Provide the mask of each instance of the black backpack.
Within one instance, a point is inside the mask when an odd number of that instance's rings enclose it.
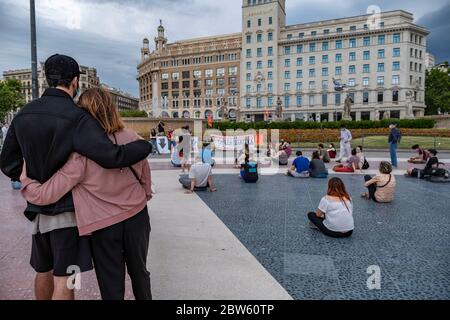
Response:
[[[449,171],[444,168],[438,168],[440,167],[436,168],[433,168],[430,173],[428,177],[429,182],[442,183],[450,182],[450,175]]]
[[[362,168],[364,170],[365,170],[369,169],[370,165],[365,157],[364,158],[364,162]]]

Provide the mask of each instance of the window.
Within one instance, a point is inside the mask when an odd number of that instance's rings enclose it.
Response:
[[[262,20],[260,19],[258,19],[258,26],[261,26],[262,24]]]
[[[161,85],[161,89],[164,90],[168,90],[169,88],[169,83],[162,83]]]
[[[322,55],[322,63],[324,64],[329,62],[328,55]]]
[[[286,92],[290,91],[290,83],[285,83],[284,86],[284,91]]]
[[[384,63],[378,63],[377,70],[377,72],[384,72],[385,70],[384,65],[385,67]]]
[[[273,78],[273,73],[274,72],[270,71],[268,73],[268,80],[272,80]]]
[[[379,51],[378,49],[378,58],[385,58],[385,51],[384,49],[380,49]]]
[[[303,90],[303,83],[301,82],[297,82],[296,85],[296,90],[299,91]]]
[[[251,85],[246,85],[246,93],[251,93]]]
[[[286,55],[290,55],[291,51],[291,47],[289,46],[285,46],[284,49],[284,54]]]
[[[309,104],[310,106],[314,106],[315,104],[315,97],[314,95],[310,95],[309,98]]]
[[[257,57],[262,57],[262,48],[257,48]]]
[[[327,96],[328,98],[327,94],[322,94],[322,106],[327,106]]]
[[[393,91],[392,96],[392,101],[394,102],[398,102],[399,100],[399,91],[395,91],[397,90]]]
[[[327,40],[326,42],[322,42],[322,49],[323,51],[327,51],[329,48],[329,43]]]
[[[311,31],[311,36],[316,36],[317,35],[317,31]]]
[[[217,71],[216,75],[218,76],[216,77],[223,77],[225,74],[225,69],[223,68],[218,68]]]
[[[258,34],[257,35],[257,42],[260,43],[262,42],[262,34],[260,33]]]
[[[382,103],[384,99],[384,93],[381,91],[380,90],[377,94],[377,99],[378,103]]]
[[[303,59],[301,58],[297,58],[297,66],[302,66],[303,64]]]
[[[246,38],[246,43],[249,44],[251,43],[251,37],[252,39],[251,35],[247,35]]]
[[[400,48],[393,48],[393,57],[399,57],[400,55]]]
[[[322,76],[328,76],[328,68],[326,67],[327,68],[322,68]]]
[[[182,78],[185,79],[189,79],[190,77],[190,72],[188,71],[183,71],[182,74]]]
[[[370,58],[370,51],[364,51],[363,54],[363,59],[365,60],[369,60]]]
[[[385,43],[385,36],[383,35],[379,35],[378,38],[378,45],[384,45]]]
[[[251,22],[249,19],[247,22],[247,28],[251,28]]]
[[[284,66],[286,67],[290,67],[291,65],[291,60],[289,59],[285,59]]]
[[[274,33],[270,32],[268,34],[268,41],[273,41],[273,34]]]
[[[369,46],[371,41],[369,40],[371,40],[370,36],[365,36],[363,39],[363,45],[365,46]]]
[[[341,75],[342,73],[342,67],[339,66],[335,68],[335,75]]]
[[[356,73],[356,69],[355,65],[350,65],[349,68],[349,72],[348,70],[349,74],[353,74]]]
[[[335,45],[335,49],[342,49],[342,40],[336,40]]]
[[[268,56],[273,56],[273,47],[268,47]]]
[[[309,52],[315,52],[316,50],[316,43],[310,43],[309,46]]]
[[[251,98],[246,98],[246,107],[249,108],[251,107]]]
[[[284,79],[290,79],[291,76],[290,71],[285,71],[284,74]]]
[[[393,36],[393,43],[399,43],[401,39],[400,33],[395,33]]]
[[[292,39],[292,34],[287,34],[287,39]]]
[[[356,26],[350,26],[350,31],[356,31]]]
[[[251,73],[247,73],[246,76],[246,81],[251,81]]]
[[[190,81],[183,81],[182,84],[183,89],[187,89],[190,88]]]
[[[341,94],[337,93],[339,94],[335,94],[335,105],[339,106],[341,103]]]
[[[349,55],[349,61],[355,61],[356,59],[356,52],[350,52]]]
[[[392,78],[392,85],[399,85],[400,83],[400,76],[398,75],[393,75]]]
[[[353,38],[349,39],[349,46],[350,48],[354,48],[358,45],[357,44],[356,38]]]
[[[262,69],[263,68],[263,64],[262,61],[257,61],[257,69]]]
[[[302,33],[299,33],[299,38],[303,38],[304,36],[304,32],[300,32]]]
[[[302,97],[301,95],[297,95],[296,99],[296,103],[297,107],[301,107],[302,103]]]
[[[363,73],[370,73],[370,64],[364,64],[363,67]]]
[[[322,89],[328,89],[328,80],[322,80]]]
[[[273,97],[271,96],[269,96],[267,102],[268,100],[268,107],[272,107],[273,105]]]
[[[342,62],[342,54],[338,53],[337,55],[336,53],[335,60],[337,62]]]
[[[355,85],[355,79],[354,78],[350,78],[348,81],[348,86],[350,87],[354,87]]]
[[[213,85],[213,80],[209,79],[210,80],[205,80],[205,86],[208,87],[212,87]]]
[[[202,74],[202,71],[200,70],[195,70],[193,74],[194,76],[194,78],[201,78]]]
[[[273,60],[268,60],[268,68],[273,68]]]
[[[342,33],[343,32],[343,28],[342,27],[338,27],[337,29],[336,27],[336,32],[338,33]]]
[[[179,82],[172,82],[172,89],[179,89]]]
[[[295,77],[299,78],[303,78],[303,74],[302,70],[297,70],[297,76]]]
[[[369,102],[369,92],[363,92],[363,104],[368,104]]]
[[[400,62],[398,61],[394,61],[392,66],[392,70],[395,71],[399,71],[400,69]]]
[[[257,84],[256,91],[257,93],[261,93],[262,88],[262,84]]]
[[[315,63],[315,56],[310,56],[309,59],[309,63],[310,65],[314,65]]]
[[[247,70],[251,70],[251,62],[246,62],[246,68]]]
[[[369,86],[369,78],[368,77],[364,77],[363,80],[363,86]]]
[[[377,79],[377,85],[381,86],[384,85],[384,76],[378,76]]]
[[[256,104],[257,108],[261,108],[262,106],[262,100],[259,96],[256,100]]]
[[[284,107],[287,108],[290,106],[290,96],[285,96]]]
[[[310,90],[314,90],[315,88],[315,81],[310,81],[309,84],[309,88]]]
[[[303,52],[303,45],[297,45],[297,54],[299,54]]]
[[[272,93],[273,91],[273,84],[271,83],[269,83],[267,89],[269,93]]]
[[[330,30],[328,29],[324,29],[323,32],[323,34],[329,34]]]
[[[177,71],[176,73],[172,73],[172,79],[174,80],[178,80],[180,77],[179,73]]]
[[[273,18],[271,17],[269,17],[269,25],[272,25],[273,23]]]
[[[315,77],[316,73],[315,75],[315,69],[309,69],[309,77]]]
[[[251,58],[251,49],[246,49],[246,58]]]

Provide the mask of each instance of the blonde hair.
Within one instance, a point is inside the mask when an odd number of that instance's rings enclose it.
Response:
[[[108,135],[113,134],[124,129],[125,127],[124,123],[119,115],[117,106],[115,105],[113,101],[110,93],[105,90],[101,88],[92,88],[87,90],[80,96],[78,101],[78,105],[89,112],[99,123],[103,128]]]

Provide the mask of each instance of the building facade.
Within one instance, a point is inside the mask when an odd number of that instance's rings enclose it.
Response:
[[[3,72],[3,78],[6,80],[12,79],[20,81],[22,85],[22,93],[26,103],[30,102],[32,99],[32,73],[31,69],[25,69],[11,70]],[[84,66],[80,66],[80,70],[82,73],[80,76],[80,88],[81,92],[82,92],[89,88],[96,87],[100,86],[100,81],[97,75],[97,70],[94,68]],[[40,97],[48,87],[45,75],[44,64],[40,63],[38,67],[38,96]]]
[[[272,120],[275,116],[277,104],[281,104],[283,119],[288,120],[323,121],[341,120],[347,95],[352,99],[351,116],[354,120],[376,120],[384,117],[399,118],[423,116],[425,108],[425,72],[428,64],[426,48],[428,31],[413,23],[413,14],[400,10],[286,26],[286,11],[285,0],[242,0],[242,33],[232,35],[190,40],[167,44],[162,25],[158,29],[158,36],[155,40],[155,50],[150,52],[148,39],[144,39],[141,62],[138,66],[138,78],[140,89],[140,108],[149,111],[161,109],[163,115],[173,117],[204,117],[211,113],[215,119],[221,119],[221,101],[238,96],[237,102],[228,108],[234,107],[232,115],[239,120],[252,121]],[[345,85],[345,90],[336,90],[339,85]],[[237,67],[237,72],[229,73]],[[231,77],[233,84],[227,82]]]
[[[161,24],[158,28],[158,35],[155,39],[155,51],[150,51],[148,39],[144,39],[141,54],[141,61],[137,68],[140,93],[140,108],[155,117],[159,116],[177,118],[209,118],[218,119],[222,117],[222,113],[227,110],[230,118],[236,118],[239,107],[241,33],[219,36],[187,40],[168,44],[164,28]]]
[[[139,99],[136,98],[127,93],[115,88],[102,84],[102,88],[108,91],[111,95],[113,101],[116,105],[120,113],[121,112],[140,109],[139,108]]]

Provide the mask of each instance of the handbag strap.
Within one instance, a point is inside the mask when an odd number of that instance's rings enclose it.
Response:
[[[390,175],[389,173],[389,179],[387,183],[385,185],[381,186],[377,186],[377,188],[383,188],[390,184],[392,177],[391,173]]]
[[[139,176],[135,170],[132,166],[127,167],[129,168],[139,183],[141,184],[141,180],[140,180]],[[113,137],[115,142],[115,145],[118,145],[117,139],[115,133],[113,133]]]

